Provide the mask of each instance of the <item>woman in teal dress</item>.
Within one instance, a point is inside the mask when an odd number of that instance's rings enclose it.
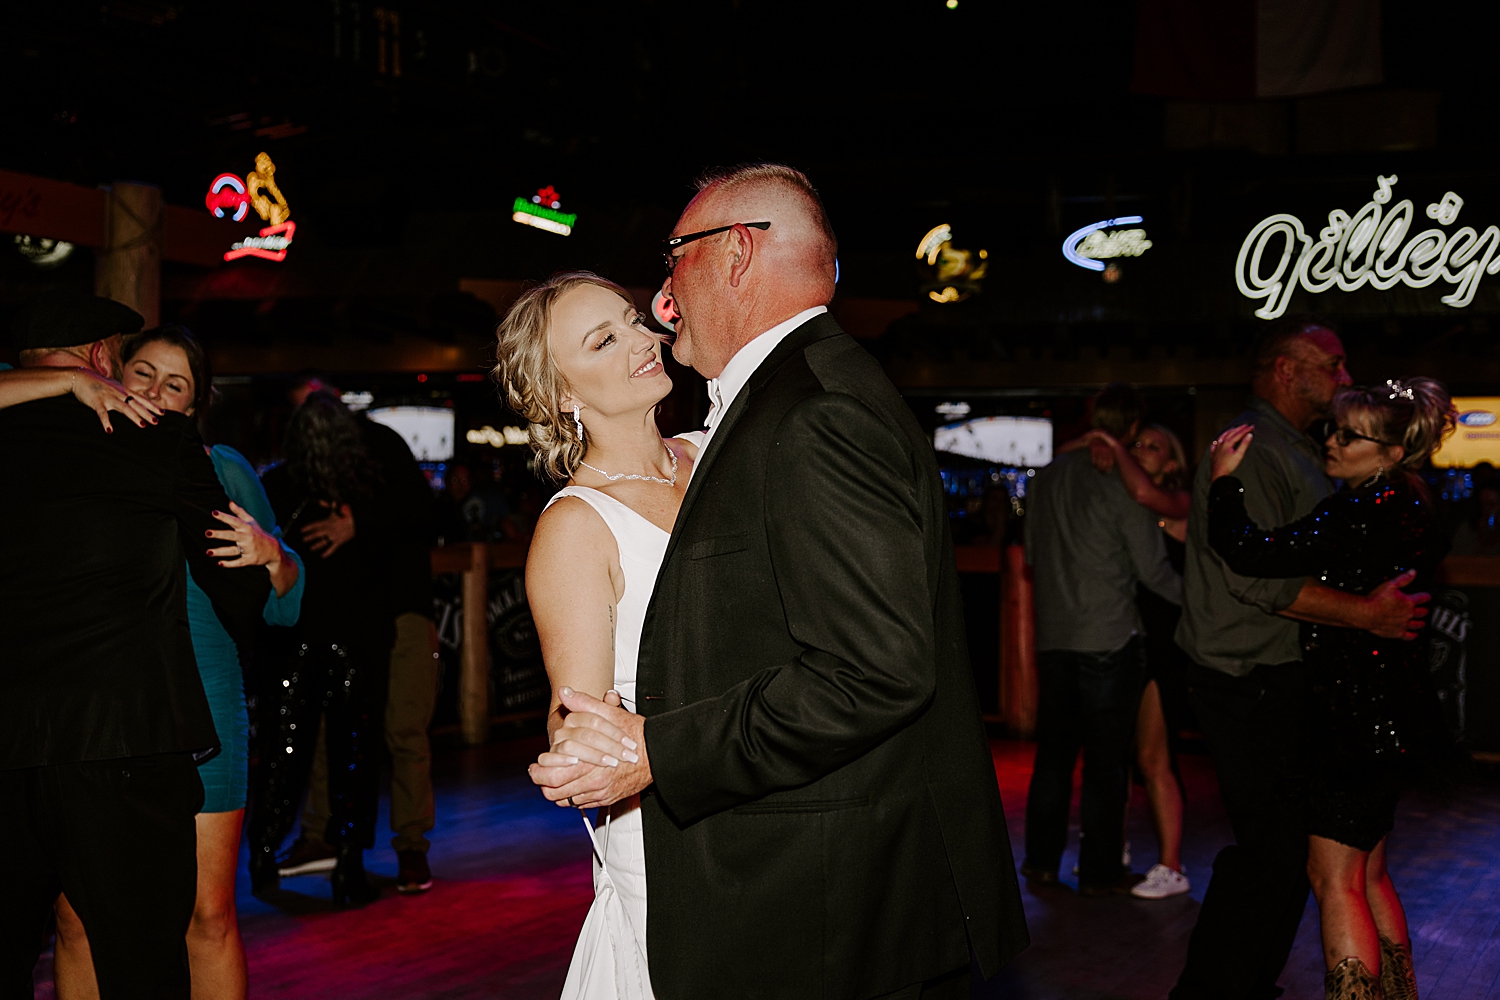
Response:
[[[198,890],[188,941],[193,997],[243,1000],[247,993],[246,961],[237,923],[234,886],[247,792],[248,764],[248,719],[241,666],[235,642],[219,621],[208,597],[188,574],[187,609],[194,652],[222,750],[198,766],[206,797],[198,818]],[[186,329],[168,326],[142,332],[125,342],[122,382],[116,383],[85,371],[49,370],[50,378],[23,371],[0,374],[0,407],[36,398],[73,393],[108,421],[108,411],[123,412],[139,425],[165,409],[203,418],[212,393],[211,375],[201,346]],[[225,568],[264,565],[274,585],[263,618],[270,625],[292,626],[298,619],[304,585],[301,558],[281,542],[272,509],[253,466],[236,450],[220,444],[208,450],[232,511],[214,513],[226,526],[204,542]],[[85,929],[64,896],[57,903],[58,933],[55,966],[58,994],[81,998],[98,996]]]

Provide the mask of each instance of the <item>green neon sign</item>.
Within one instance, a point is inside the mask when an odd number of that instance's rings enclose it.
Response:
[[[513,214],[524,214],[548,220],[570,228],[576,223],[577,213],[565,213],[535,204],[523,197],[516,197],[513,207]]]

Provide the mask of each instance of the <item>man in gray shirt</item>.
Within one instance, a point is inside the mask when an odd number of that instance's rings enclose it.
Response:
[[[1185,966],[1171,1000],[1268,1000],[1280,994],[1276,981],[1293,944],[1309,891],[1306,873],[1307,837],[1300,798],[1302,708],[1305,697],[1298,620],[1344,625],[1396,639],[1420,626],[1426,596],[1401,593],[1415,574],[1395,578],[1365,597],[1338,591],[1309,579],[1254,579],[1231,573],[1207,542],[1207,503],[1211,463],[1205,455],[1196,477],[1188,527],[1183,614],[1175,639],[1195,662],[1187,677],[1194,710],[1209,747],[1236,842],[1218,853]],[[1280,526],[1309,514],[1332,490],[1319,444],[1305,432],[1329,412],[1336,390],[1350,383],[1340,338],[1323,324],[1298,319],[1278,325],[1257,346],[1251,404],[1229,425],[1254,424],[1255,440],[1236,473],[1244,484],[1247,512],[1263,527]]]
[[[1117,474],[1096,470],[1085,450],[1065,454],[1039,473],[1031,490],[1026,529],[1027,559],[1034,569],[1040,692],[1037,725],[1037,750],[1026,810],[1026,859],[1021,873],[1036,881],[1055,882],[1066,839],[1073,770],[1080,748],[1085,756],[1081,795],[1080,894],[1095,895],[1128,891],[1134,881],[1121,862],[1130,755],[1144,676],[1143,626],[1135,603],[1138,581],[1173,603],[1181,603],[1182,581],[1170,566],[1157,517],[1132,499]],[[1135,438],[1143,412],[1140,396],[1130,386],[1114,382],[1094,400],[1093,425],[1126,442]]]

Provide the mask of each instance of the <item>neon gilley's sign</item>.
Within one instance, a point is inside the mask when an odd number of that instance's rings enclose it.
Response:
[[[1283,315],[1297,286],[1315,295],[1334,287],[1353,292],[1366,284],[1383,291],[1401,282],[1413,288],[1424,288],[1440,280],[1456,287],[1440,301],[1457,309],[1471,304],[1483,275],[1500,273],[1500,229],[1491,224],[1482,234],[1467,225],[1451,232],[1431,227],[1408,237],[1417,220],[1410,198],[1389,205],[1397,175],[1377,177],[1378,191],[1353,217],[1338,209],[1332,210],[1316,242],[1304,232],[1301,221],[1290,214],[1276,214],[1261,221],[1246,237],[1236,261],[1236,284],[1247,298],[1267,300],[1254,314],[1267,321]],[[1426,206],[1425,215],[1445,227],[1455,223],[1464,200],[1450,190],[1440,201]]]

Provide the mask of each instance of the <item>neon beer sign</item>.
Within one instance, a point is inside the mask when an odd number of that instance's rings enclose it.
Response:
[[[227,212],[233,211],[232,219],[236,222],[243,221],[249,209],[249,200],[244,182],[235,174],[225,173],[215,178],[205,199],[206,206],[216,218],[224,218]]]
[[[1062,252],[1067,260],[1082,268],[1101,272],[1107,269],[1102,260],[1125,256],[1139,256],[1153,246],[1144,229],[1129,229],[1106,233],[1106,228],[1143,222],[1142,216],[1122,216],[1091,224],[1073,232],[1063,241]]]
[[[276,166],[267,153],[262,152],[256,156],[255,167],[242,181],[236,174],[222,173],[214,179],[205,198],[206,208],[217,218],[231,217],[236,222],[243,221],[251,208],[269,225],[261,229],[259,235],[236,241],[224,255],[226,262],[245,257],[254,257],[275,261],[283,261],[294,237],[296,225],[290,218],[290,209],[275,180]]]
[[[513,221],[564,236],[570,235],[577,218],[576,213],[562,213],[560,195],[550,186],[540,189],[529,200],[518,196],[513,203]]]
[[[1243,242],[1236,263],[1236,284],[1245,298],[1266,300],[1254,315],[1269,320],[1283,316],[1297,287],[1316,295],[1334,287],[1353,292],[1366,284],[1383,291],[1401,283],[1420,289],[1440,281],[1456,287],[1440,301],[1457,309],[1471,304],[1483,275],[1500,273],[1500,229],[1491,224],[1481,234],[1469,225],[1450,232],[1433,226],[1407,236],[1420,223],[1410,198],[1390,204],[1397,175],[1377,177],[1378,187],[1368,202],[1352,216],[1335,208],[1315,241],[1305,233],[1300,219],[1288,214],[1271,215],[1254,227]],[[1448,190],[1439,201],[1426,206],[1424,215],[1442,227],[1451,226],[1458,218],[1464,199]]]

